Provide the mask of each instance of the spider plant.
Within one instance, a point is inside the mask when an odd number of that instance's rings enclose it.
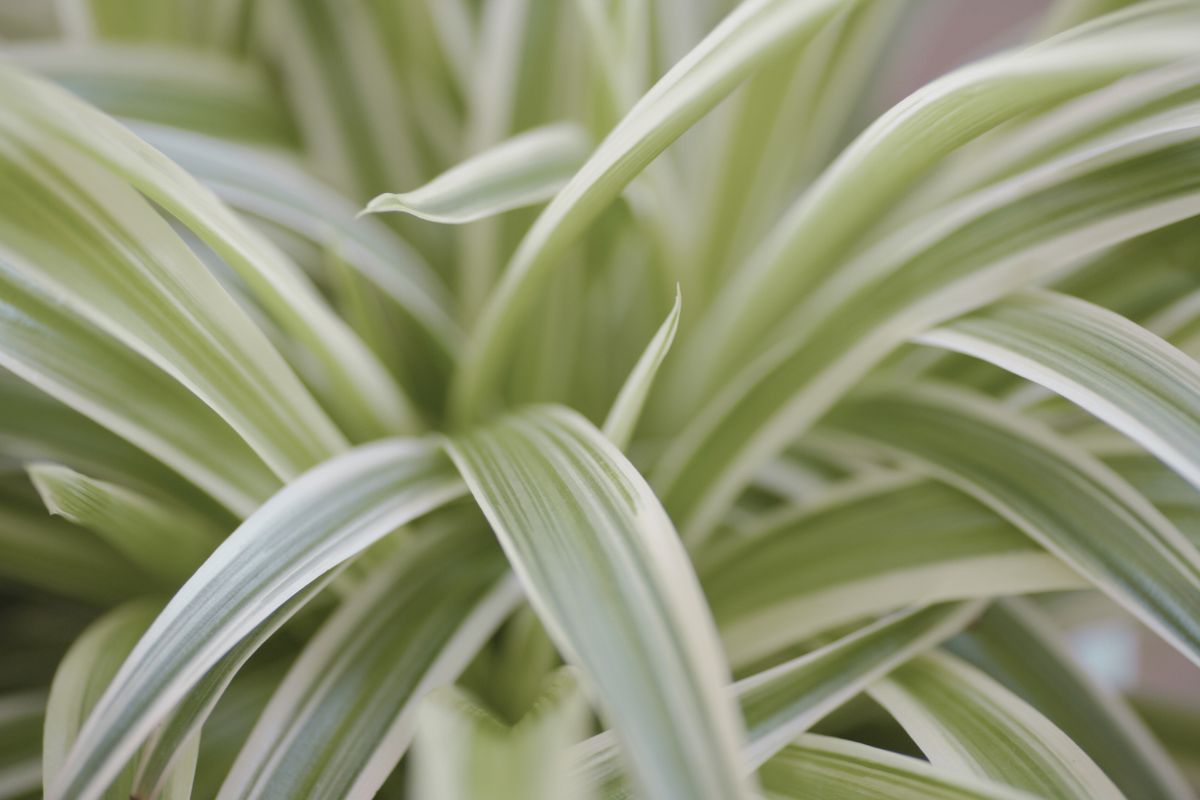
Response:
[[[0,727],[0,798],[484,798],[1164,800],[1195,798],[1200,729],[1187,698],[1168,709],[1101,684],[1068,647],[1057,598],[1083,598],[1101,615],[1124,615],[1175,652],[1181,675],[1200,664],[1200,9],[1196,0],[1059,2],[1012,47],[948,71],[878,115],[880,89],[939,0],[218,0],[65,0],[0,7]]]

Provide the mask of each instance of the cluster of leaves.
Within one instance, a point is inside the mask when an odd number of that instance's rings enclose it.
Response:
[[[1123,609],[1197,665],[1200,661],[1200,4],[1194,0],[1060,2],[1024,45],[944,74],[871,122],[863,116],[909,7],[898,0],[68,0],[0,8],[0,630],[0,798],[501,798],[1194,799],[1200,725],[1180,709],[1136,708],[1080,671],[1043,606],[1022,595],[1073,590]]]

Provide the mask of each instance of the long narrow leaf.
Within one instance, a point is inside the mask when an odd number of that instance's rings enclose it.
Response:
[[[481,532],[468,531],[471,535],[440,536],[436,541],[408,541],[325,624],[298,658],[268,704],[219,792],[221,800],[282,795],[371,798],[399,760],[413,735],[417,703],[430,688],[452,681],[520,598],[515,582],[500,582],[504,561]]]
[[[1008,297],[973,314],[921,335],[918,341],[981,358],[1056,391],[1140,443],[1193,484],[1200,488],[1200,368],[1193,359],[1139,326],[1111,312],[1080,300],[1046,292],[1032,292]]]
[[[245,638],[326,573],[405,522],[460,495],[464,489],[434,444],[418,440],[395,440],[363,446],[309,472],[275,496],[232,534],[174,597],[135,648],[95,708],[47,796],[51,798],[91,798],[97,794],[168,712]]]
[[[873,689],[871,695],[892,713],[935,765],[991,779],[1020,788],[1050,800],[1120,800],[1123,796],[1102,771],[1074,742],[1035,709],[974,668],[950,656],[928,654],[903,665]]]
[[[500,540],[535,609],[565,656],[584,670],[608,719],[625,745],[636,781],[650,796],[665,798],[736,798],[748,796],[738,763],[740,727],[733,704],[723,690],[728,673],[703,596],[673,527],[644,480],[604,436],[576,414],[548,406],[505,418],[495,425],[451,440],[447,447]]]
[[[583,162],[589,150],[589,143],[585,130],[571,123],[562,123],[524,132],[466,160],[421,187],[404,193],[378,195],[365,208],[366,213],[402,212],[430,221],[448,224],[462,224],[549,200],[562,188]]]
[[[909,390],[886,390],[841,404],[830,420],[833,426],[873,440],[924,465],[934,476],[977,497],[1078,570],[1194,660],[1200,663],[1200,554],[1162,514],[1110,469],[1050,430],[979,396],[927,386]]]

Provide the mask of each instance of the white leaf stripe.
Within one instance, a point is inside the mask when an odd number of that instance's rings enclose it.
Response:
[[[1049,292],[1030,292],[1014,295],[917,337],[917,341],[981,358],[1057,392],[1140,443],[1200,489],[1200,369],[1195,360],[1143,328],[1114,313],[1078,299]]]
[[[940,480],[970,493],[1063,559],[1167,639],[1193,661],[1200,662],[1200,554],[1159,511],[1109,468],[1053,431],[983,397],[928,384],[914,389],[884,389],[845,401],[829,416],[831,426],[876,442],[921,464]]]
[[[746,751],[749,766],[756,768],[830,712],[856,695],[869,684],[915,656],[956,634],[979,614],[984,603],[976,601],[908,610],[886,617],[824,647],[740,681],[733,688],[747,722],[750,743]]]
[[[64,769],[48,792],[48,798],[81,800],[94,797],[158,722],[242,640],[319,578],[400,525],[461,495],[464,489],[435,443],[419,440],[391,440],[363,446],[313,469],[272,498],[233,533],[173,598],[131,654],[85,725]]]
[[[974,597],[1086,587],[1088,583],[992,510],[960,491],[934,482],[891,476],[857,480],[812,498],[809,505],[764,514],[737,535],[719,539],[697,554],[698,570],[732,664],[738,670],[835,626],[905,606]]]
[[[1164,11],[1161,27],[1143,36],[1096,37],[1080,41],[1055,43],[1005,54],[963,67],[919,89],[879,118],[848,147],[786,213],[720,298],[704,322],[705,335],[692,343],[704,362],[687,360],[719,379],[724,378],[796,301],[828,278],[889,206],[947,154],[1007,121],[1103,87],[1123,76],[1191,57],[1200,18],[1194,10],[1182,16]]]
[[[382,194],[371,200],[363,213],[402,212],[430,221],[449,224],[462,224],[549,200],[557,193],[583,162],[590,148],[587,132],[574,123],[559,123],[526,131],[471,157],[418,188],[407,192]]]
[[[960,776],[930,767],[928,762],[845,740],[806,733],[763,768],[761,773],[768,800],[808,800],[815,797],[824,800],[1037,800],[1034,795],[974,778]]]
[[[163,371],[75,313],[73,308],[40,282],[23,277],[31,270],[14,268],[10,259],[0,254],[0,332],[0,363],[28,382],[166,464],[235,513],[246,515],[280,485],[277,477],[212,409]]]
[[[44,726],[42,768],[43,786],[49,786],[62,767],[69,750],[88,714],[124,660],[161,608],[161,604],[151,601],[136,601],[115,608],[92,623],[72,644],[56,670],[46,708],[46,721]],[[133,774],[128,770],[108,788],[107,795],[122,800],[128,796]]]
[[[453,355],[462,345],[463,334],[452,316],[452,298],[440,279],[412,248],[387,228],[371,220],[355,219],[356,205],[308,173],[299,162],[284,155],[176,129],[142,124],[134,126],[133,130],[213,190],[223,201],[244,214],[275,223],[334,252],[392,299],[428,331],[434,342]]]
[[[220,800],[283,795],[371,798],[399,760],[413,735],[417,703],[430,688],[453,681],[521,597],[515,581],[503,578],[504,562],[483,531],[457,532],[429,541],[407,541],[390,561],[381,565],[312,638],[268,703],[220,790]]]
[[[20,115],[25,146],[58,151],[68,146],[95,164],[102,164],[181,221],[231,266],[282,326],[313,352],[331,379],[341,386],[344,401],[386,432],[402,424],[403,398],[381,365],[341,319],[337,317],[302,273],[262,236],[245,225],[213,195],[179,167],[110,118],[52,86],[3,68],[0,72],[0,93],[5,99],[7,112]],[[259,363],[262,374],[272,376],[266,385],[281,395],[272,400],[297,415],[305,434],[331,445],[336,438],[327,420],[306,402],[309,394],[290,377],[285,366]],[[244,331],[234,340],[258,338]]]
[[[872,623],[815,650],[739,681],[730,688],[748,722],[748,742],[742,754],[747,772],[755,770],[824,717],[902,663],[954,635],[975,618],[982,607],[979,601],[922,608],[910,608]],[[610,731],[595,736],[575,749],[578,767],[593,783],[616,785],[623,782],[618,744]]]
[[[281,477],[291,476],[345,446],[342,437],[264,336],[166,222],[136,190],[95,161],[48,136],[26,117],[0,115],[0,161],[10,190],[0,197],[0,228],[9,266],[43,283],[76,312],[152,362],[197,394],[230,424]],[[0,68],[0,97],[10,97],[11,76]]]
[[[1035,604],[1022,598],[1010,598],[994,603],[970,630],[950,643],[949,650],[983,670],[1045,715],[1092,758],[1128,797],[1165,800],[1195,800],[1196,795],[1170,757],[1120,695],[1097,683],[1075,662],[1067,644]]]
[[[478,322],[451,396],[459,419],[470,419],[483,410],[489,393],[506,362],[523,315],[550,278],[562,252],[655,157],[772,56],[810,36],[838,10],[857,0],[815,0],[803,4],[784,0],[751,0],[736,7],[715,29],[652,87],[618,124],[528,230]]]
[[[1002,782],[1052,800],[1123,800],[1123,795],[1079,747],[1035,709],[967,663],[946,654],[932,653],[918,657],[895,671],[871,690],[871,695],[897,719],[934,765]]]
[[[448,441],[447,447],[497,535],[534,608],[566,657],[584,670],[607,717],[625,744],[636,782],[653,797],[695,800],[748,796],[738,763],[740,727],[733,704],[723,688],[729,679],[712,621],[687,558],[670,522],[644,480],[604,436],[575,413],[549,406],[510,416],[495,425]]]
[[[1200,109],[1186,121],[1172,119],[1150,129],[1130,132],[1127,138],[1071,154],[971,196],[893,233],[847,264],[794,309],[779,340],[750,363],[698,413],[657,463],[654,478],[668,508],[680,519],[685,537],[695,541],[707,535],[760,465],[811,424],[904,340],[935,324],[981,306],[1103,248],[1200,213]]]

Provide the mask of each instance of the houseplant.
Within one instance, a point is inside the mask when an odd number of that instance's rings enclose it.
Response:
[[[1200,213],[1200,6],[1190,0],[1060,4],[1027,44],[953,70],[864,124],[861,99],[908,9],[887,0],[760,0],[690,3],[397,0],[188,3],[65,3],[13,17],[0,80],[0,363],[3,367],[5,651],[4,787],[50,797],[400,797],[1190,798],[1177,754],[1128,705],[1079,669],[1035,594],[1081,590],[1127,612],[1192,662],[1200,661],[1200,569],[1195,487],[1200,485],[1200,378],[1193,218]]]

